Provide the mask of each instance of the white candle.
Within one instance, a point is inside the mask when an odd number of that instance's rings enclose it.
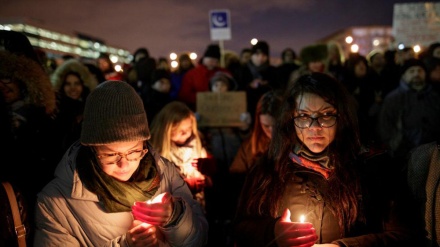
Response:
[[[303,223],[305,222],[305,215],[301,215],[300,218],[300,222]]]

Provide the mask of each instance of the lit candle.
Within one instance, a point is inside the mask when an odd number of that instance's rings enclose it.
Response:
[[[303,223],[305,222],[305,215],[301,215],[300,218],[300,222]]]
[[[154,198],[152,199],[147,200],[147,204],[160,203],[162,202],[162,199],[165,194],[166,193],[162,193],[160,194]]]

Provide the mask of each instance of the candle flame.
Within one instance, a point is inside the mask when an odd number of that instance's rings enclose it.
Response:
[[[162,193],[152,199],[147,200],[147,204],[160,203],[162,202],[162,199],[165,194],[166,193]]]
[[[303,223],[305,222],[305,215],[301,215],[300,218],[300,222]]]

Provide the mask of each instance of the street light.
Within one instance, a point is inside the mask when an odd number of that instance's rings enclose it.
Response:
[[[352,44],[350,48],[352,53],[357,53],[359,50],[359,46],[357,44],[353,44],[353,46]]]

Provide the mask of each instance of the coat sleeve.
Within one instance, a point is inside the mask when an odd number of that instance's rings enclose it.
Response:
[[[81,246],[78,240],[73,236],[63,226],[59,221],[61,219],[65,219],[65,217],[58,217],[56,216],[63,213],[55,207],[51,211],[47,206],[51,201],[50,197],[45,197],[40,200],[40,196],[36,206],[36,214],[35,221],[37,225],[34,240],[34,247],[43,246]]]

